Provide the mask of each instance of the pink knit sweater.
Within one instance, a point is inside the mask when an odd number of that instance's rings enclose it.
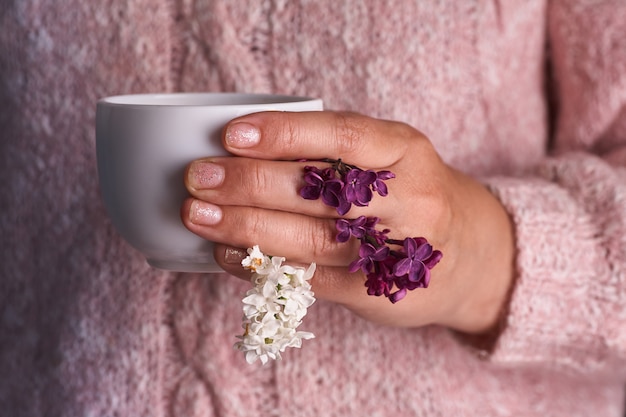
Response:
[[[626,5],[623,0],[445,0],[441,1],[125,0],[0,1],[0,414],[14,416],[388,416],[407,415],[478,416],[621,416],[626,373]],[[232,347],[240,325],[240,299],[248,284],[228,277],[168,273],[152,269],[112,229],[98,195],[94,149],[94,110],[97,97],[132,92],[231,90],[312,95],[323,98],[329,109],[347,109],[411,124],[429,136],[447,162],[484,180],[507,208],[515,222],[517,245],[516,279],[501,331],[492,352],[479,352],[446,329],[434,326],[417,329],[384,328],[361,320],[339,306],[318,301],[309,312],[305,326],[318,337],[274,364],[250,366]]]

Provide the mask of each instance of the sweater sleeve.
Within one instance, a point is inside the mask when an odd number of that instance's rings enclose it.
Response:
[[[515,280],[503,328],[490,357],[495,363],[552,366],[580,372],[596,372],[623,377],[626,373],[626,35],[626,4],[620,1],[590,2],[578,0],[571,2],[551,2],[549,9],[549,38],[556,106],[556,121],[552,153],[530,178],[491,178],[485,181],[508,211],[515,225],[517,251]]]
[[[489,184],[510,213],[516,228],[517,253],[516,266],[517,275],[510,302],[506,324],[493,353],[492,360],[510,362],[549,362],[586,371],[611,368],[617,360],[626,366],[626,220],[626,168],[614,166],[596,156],[575,153],[547,161],[543,164],[540,177],[533,179],[492,179]]]

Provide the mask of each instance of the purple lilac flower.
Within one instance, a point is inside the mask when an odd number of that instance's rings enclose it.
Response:
[[[393,273],[396,277],[402,277],[406,275],[409,282],[417,284],[417,287],[427,287],[430,279],[430,269],[438,263],[442,256],[440,251],[434,250],[425,238],[406,238],[404,241],[404,258],[399,260],[394,266]]]
[[[337,208],[336,209],[338,214],[343,216],[344,215],[351,209],[352,203],[348,202],[343,196],[343,188],[337,191],[336,189],[333,189],[334,196],[336,196],[337,200],[337,205],[335,206],[332,205],[327,203],[327,204]],[[342,187],[343,187],[343,183],[342,182]]]
[[[376,174],[376,179],[372,185],[372,189],[377,192],[381,196],[388,196],[388,190],[385,180],[395,178],[395,174],[390,171],[378,171]]]
[[[300,190],[300,194],[304,199],[313,200],[320,198],[326,182],[334,177],[334,172],[332,168],[320,169],[314,166],[305,166],[304,169],[305,173],[304,178],[306,185]]]
[[[407,238],[403,240],[389,239],[389,229],[377,230],[376,227],[381,220],[377,217],[369,217],[361,216],[355,219],[339,219],[335,222],[338,233],[336,239],[340,242],[347,242],[352,236],[360,240],[359,258],[349,265],[349,272],[363,271],[366,275],[365,285],[369,295],[379,296],[384,294],[393,304],[404,298],[408,291],[429,286],[430,270],[442,259],[442,252],[433,249],[425,238]],[[388,196],[388,189],[385,181],[396,177],[393,173],[385,170],[376,172],[359,168],[345,163],[340,160],[323,159],[322,162],[332,163],[331,167],[322,169],[312,166],[305,167],[304,180],[306,184],[299,192],[303,198],[313,200],[321,198],[326,205],[335,207],[339,215],[343,216],[350,210],[353,204],[357,206],[367,206],[376,192],[381,196]],[[403,246],[400,250],[391,250],[390,245]]]
[[[365,226],[367,222],[367,218],[365,216],[361,216],[357,218],[352,220],[346,219],[338,219],[336,222],[336,228],[339,232],[336,238],[337,242],[346,242],[352,237],[359,239],[363,238],[366,234],[366,230]]]
[[[425,268],[423,276],[421,280],[417,281],[411,281],[408,274],[403,275],[394,277],[393,281],[398,290],[390,295],[389,298],[392,303],[396,303],[405,297],[408,291],[411,291],[418,288],[427,288],[429,283],[430,277],[430,269]]]
[[[345,204],[342,198],[342,190],[344,185],[342,181],[338,179],[331,179],[324,182],[321,192],[321,196],[322,200],[326,205],[337,208],[339,211],[339,207],[344,207]]]
[[[399,290],[392,293],[388,295],[388,299],[393,303],[395,304],[397,302],[401,300],[406,296],[408,288],[403,288]]]
[[[345,185],[343,191],[343,195],[346,200],[347,201],[358,206],[367,206],[371,200],[373,195],[371,188],[370,188],[377,178],[376,172],[370,170],[364,171],[357,168],[353,168],[347,172],[344,179]]]
[[[384,296],[389,296],[391,289],[393,285],[393,281],[387,279],[386,275],[374,272],[367,275],[367,279],[365,283],[367,290],[368,295],[377,296],[386,295]]]
[[[359,258],[351,263],[349,266],[349,272],[355,272],[360,269],[365,273],[369,273],[373,270],[376,263],[384,260],[388,257],[389,251],[389,246],[384,246],[377,248],[368,243],[362,243],[359,249]]]
[[[367,217],[367,220],[364,226],[365,230],[366,236],[371,237],[375,241],[377,245],[382,246],[380,245],[385,245],[388,238],[389,229],[378,230],[375,228],[380,220],[378,217]]]
[[[368,289],[367,291],[369,295],[379,296],[383,295],[389,297],[394,284],[394,277],[392,273],[393,265],[395,263],[395,259],[389,254],[384,260],[375,262],[373,271],[367,274],[367,278],[365,285]]]
[[[343,181],[335,177],[335,171],[332,167],[321,169],[314,166],[305,166],[304,180],[306,184],[300,191],[300,195],[305,199],[314,200],[321,198],[326,205],[336,208],[341,216],[349,211],[351,204],[346,201],[343,197],[342,192],[344,185]]]
[[[424,279],[417,281],[410,281],[408,274],[398,276],[393,276],[393,282],[397,288],[402,289],[413,290],[419,288],[425,288],[428,286],[426,282],[428,280]],[[426,269],[426,274],[430,275],[429,269]]]

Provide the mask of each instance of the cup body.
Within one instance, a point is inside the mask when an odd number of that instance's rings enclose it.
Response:
[[[181,202],[188,196],[183,180],[185,167],[194,159],[212,156],[228,155],[221,143],[221,132],[226,123],[236,117],[261,111],[318,111],[324,108],[321,100],[301,97],[230,93],[182,93],[178,94],[145,94],[108,97],[98,101],[96,115],[96,144],[99,181],[104,204],[114,226],[126,241],[145,256],[150,265],[162,269],[184,272],[221,272],[213,257],[213,244],[188,231],[180,219]]]

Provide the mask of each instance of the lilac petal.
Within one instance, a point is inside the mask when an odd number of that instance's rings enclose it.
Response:
[[[358,239],[362,238],[366,234],[366,230],[363,226],[366,222],[366,216],[360,216],[356,219],[349,221],[345,221],[348,225],[348,229],[351,235]]]
[[[344,185],[340,180],[334,179],[330,179],[332,180],[325,181],[323,187],[321,194],[323,202],[328,205],[332,207],[339,207],[341,204],[341,197],[342,189]]]
[[[339,197],[335,194],[327,190],[324,190],[321,195],[323,203],[327,205],[333,207],[338,207],[340,203],[340,201]]]
[[[363,262],[363,259],[358,259],[352,262],[351,262],[348,268],[349,272],[352,273],[353,273],[361,269],[361,266]]]
[[[337,211],[339,215],[344,215],[351,209],[352,203],[348,202],[343,199],[338,197],[338,204],[336,207]]]
[[[367,217],[364,226],[369,229],[372,229],[379,223],[380,219],[381,218],[375,217]]]
[[[336,237],[336,241],[339,242],[343,243],[348,241],[350,238],[350,233],[348,230],[344,230],[344,231],[339,232]]]
[[[375,273],[371,273],[367,275],[367,279],[364,285],[368,288],[366,292],[370,295],[379,296],[385,294],[385,295],[389,293],[389,285],[381,278],[380,274]]]
[[[403,245],[406,253],[409,258],[413,258],[414,256],[415,251],[417,250],[418,246],[417,242],[412,238],[405,238]]]
[[[339,193],[344,186],[345,186],[344,182],[338,179],[334,178],[335,179],[329,179],[324,181],[324,187],[327,188],[331,189],[338,193]]]
[[[395,178],[395,174],[389,171],[380,171],[376,173],[377,177],[375,182],[372,185],[372,189],[377,192],[381,196],[388,196],[388,190],[387,186],[384,181],[388,179]]]
[[[304,176],[304,181],[308,184],[312,185],[316,185],[320,184],[324,182],[324,180],[318,173],[312,172],[307,172]]]
[[[427,260],[426,258],[423,262],[427,269],[432,269],[441,259],[443,255],[441,251],[435,249]]]
[[[371,257],[376,254],[376,249],[370,244],[365,243],[360,245],[359,251],[359,255],[360,259],[356,261],[363,272],[368,273],[372,270],[373,264]],[[352,263],[350,266],[350,270],[351,270],[358,265],[352,266]]]
[[[357,168],[353,168],[348,171],[345,176],[344,179],[346,183],[352,183],[356,181],[357,181],[359,175],[362,171],[361,169]]]
[[[417,282],[408,281],[407,279],[407,283],[402,287],[409,291],[415,290],[415,289],[423,287],[423,283],[421,280]]]
[[[351,236],[352,236],[358,239],[362,239],[365,235],[365,229],[361,228],[363,227],[359,227],[357,228],[351,228],[350,231]]]
[[[317,174],[318,176],[321,175],[321,170],[315,166],[308,166],[308,165],[304,167],[305,175],[305,176],[309,174]]]
[[[430,269],[426,268],[424,274],[424,276],[422,280],[423,286],[423,288],[427,288],[429,284],[431,275]]]
[[[387,233],[389,233],[389,229],[386,229],[382,231],[372,230],[374,231],[366,231],[366,235],[372,237],[378,245],[382,245],[386,244],[387,237]]]
[[[405,297],[407,293],[407,289],[403,288],[403,289],[397,291],[389,295],[389,297],[388,297],[391,302],[395,304],[397,302],[401,300]]]
[[[353,202],[357,204],[355,205],[362,206],[367,206],[372,199],[373,195],[371,190],[369,188],[361,186],[357,189],[355,189],[355,199]]]
[[[359,249],[359,256],[362,258],[368,257],[376,253],[376,248],[372,245],[368,243],[364,243],[363,245],[362,243]]]
[[[333,168],[329,167],[324,169],[320,172],[321,177],[326,181],[328,180],[335,179],[335,172]]]
[[[350,185],[347,185],[343,190],[343,196],[348,202],[352,203],[356,201],[357,199],[357,193],[354,186]]]
[[[408,277],[409,281],[414,282],[418,282],[422,280],[425,271],[427,270],[421,261],[414,261],[410,270],[408,274]]]
[[[393,275],[399,277],[405,275],[410,272],[412,261],[408,258],[404,258],[400,260],[394,265],[393,271]]]
[[[335,225],[337,230],[341,232],[345,231],[349,231],[350,227],[350,224],[348,220],[344,219],[337,219]]]
[[[429,243],[425,243],[421,245],[420,245],[415,252],[414,256],[415,258],[420,260],[427,259],[432,253],[433,248],[432,247]]]
[[[368,295],[373,296],[378,296],[382,295],[382,293],[379,287],[375,284],[366,282],[367,292]]]
[[[363,171],[359,173],[357,177],[360,184],[367,185],[369,186],[375,182],[377,178],[377,173],[371,170],[366,170],[368,171]]]
[[[379,248],[378,248],[375,253],[371,256],[372,259],[376,261],[382,261],[386,260],[389,254],[389,247],[387,246],[383,246]]]
[[[384,171],[378,171],[376,174],[378,179],[381,180],[385,180],[395,178],[395,174],[393,172],[386,170],[382,170]]]
[[[336,229],[340,232],[336,239],[340,242],[344,242],[348,240],[352,236],[358,239],[362,238],[365,234],[365,229],[362,225],[365,223],[366,219],[363,215],[358,218],[353,220],[341,219],[336,220]]]
[[[309,186],[304,186],[300,191],[300,196],[308,200],[315,200],[319,198],[320,197],[321,187],[311,185]]]
[[[367,220],[367,219],[364,215],[360,216],[355,219],[350,220],[351,227],[352,226],[362,226],[366,224]]]
[[[377,180],[374,184],[373,187],[374,191],[378,192],[379,195],[384,197],[388,195],[388,189],[385,183]]]

